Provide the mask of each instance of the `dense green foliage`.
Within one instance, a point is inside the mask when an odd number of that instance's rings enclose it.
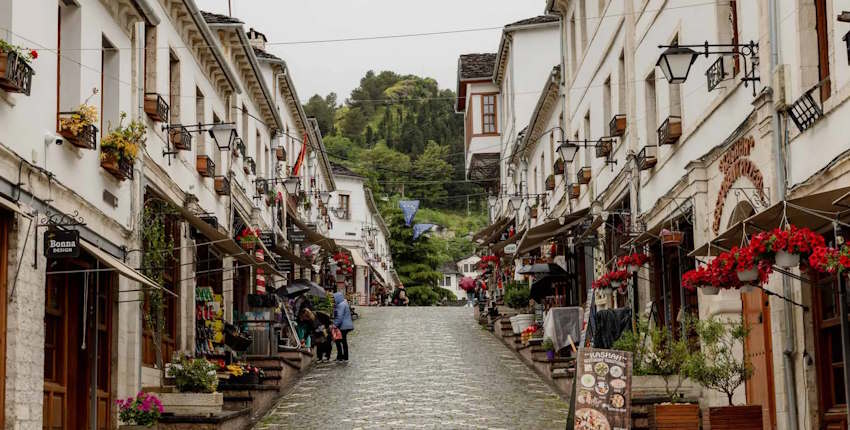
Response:
[[[175,384],[179,392],[184,393],[212,393],[216,391],[218,380],[216,374],[216,366],[205,359],[201,358],[190,358],[183,356],[171,363],[171,365],[168,370],[168,376],[175,378]]]
[[[530,301],[530,288],[525,283],[521,284],[515,283],[508,283],[506,286],[504,301],[511,308],[520,310],[528,308]]]
[[[708,319],[696,321],[693,327],[701,342],[701,348],[693,353],[689,358],[686,370],[688,376],[697,381],[703,386],[726,394],[729,406],[733,406],[733,398],[735,390],[746,382],[753,375],[753,367],[748,360],[741,358],[735,353],[736,349],[742,348],[743,343],[747,336],[748,330],[743,322],[726,323],[713,317]]]
[[[342,164],[363,176],[376,197],[391,234],[390,243],[395,267],[401,280],[408,288],[419,286],[435,287],[441,278],[439,267],[446,262],[456,261],[475,252],[471,234],[483,227],[486,220],[486,200],[481,187],[464,181],[463,117],[454,112],[455,93],[450,90],[439,90],[436,80],[386,71],[378,73],[369,71],[343,105],[338,104],[337,95],[332,93],[325,97],[314,95],[304,107],[307,114],[316,117],[323,134],[326,150],[331,161]],[[402,198],[421,200],[420,210],[415,219],[415,223],[431,223],[441,226],[444,233],[427,235],[413,242],[411,228],[405,225],[397,203]],[[440,300],[447,295],[439,291],[422,292],[408,289],[411,304],[426,303]]]
[[[432,287],[424,286],[415,286],[407,289],[407,294],[410,301],[409,305],[414,306],[432,306],[438,303],[439,299],[439,295]]]

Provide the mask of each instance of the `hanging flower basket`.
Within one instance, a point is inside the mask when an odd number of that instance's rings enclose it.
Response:
[[[641,253],[631,253],[633,254],[626,255],[619,258],[617,262],[617,266],[621,268],[626,268],[628,272],[633,273],[638,271],[640,267],[645,264],[648,260],[648,255]]]
[[[707,286],[703,286],[701,289],[704,295],[708,295],[712,296],[720,294],[719,293],[719,289],[720,288],[708,285]]]
[[[799,266],[800,262],[800,254],[793,254],[783,250],[776,252],[775,263],[778,266],[786,269]]]
[[[758,280],[759,275],[757,269],[753,267],[753,268],[748,269],[737,272],[737,277],[741,282],[746,283],[752,282]]]
[[[670,247],[675,246],[679,246],[683,241],[684,237],[684,233],[681,231],[673,231],[665,229],[661,229],[660,236],[662,245]]]

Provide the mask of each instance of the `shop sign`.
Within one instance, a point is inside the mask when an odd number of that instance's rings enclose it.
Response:
[[[266,248],[271,249],[275,247],[275,241],[276,243],[275,235],[273,231],[262,231],[259,235],[260,240]]]
[[[293,243],[302,243],[305,241],[306,237],[305,233],[295,226],[291,226],[293,227],[288,228],[287,232],[288,240]]]
[[[505,254],[512,255],[516,253],[517,249],[517,244],[513,243],[505,246],[503,250]]]
[[[278,256],[275,260],[275,264],[276,268],[279,272],[293,272],[293,263],[283,257]]]
[[[578,351],[576,371],[573,414],[573,422],[568,424],[568,428],[583,429],[600,429],[623,430],[630,429],[630,399],[632,368],[632,354],[624,351],[583,348]]]
[[[80,252],[79,235],[79,231],[75,230],[65,230],[51,229],[44,232],[44,255],[48,258],[74,258],[78,257]]]

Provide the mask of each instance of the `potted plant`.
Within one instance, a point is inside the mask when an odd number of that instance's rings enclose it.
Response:
[[[644,318],[638,322],[638,331],[626,330],[613,346],[614,349],[629,351],[633,353],[633,371],[635,375],[658,375],[663,381],[666,402],[652,405],[649,411],[649,420],[650,428],[657,428],[691,430],[700,430],[699,404],[685,402],[681,393],[684,382],[688,376],[688,372],[691,355],[690,346],[686,337],[675,338],[670,330],[665,327],[651,326]],[[693,322],[687,319],[685,324],[688,328]]]
[[[554,361],[555,355],[555,351],[554,344],[551,338],[545,337],[541,346],[546,351],[547,361]]]
[[[719,294],[719,288],[711,283],[711,274],[708,266],[702,266],[684,273],[682,276],[682,286],[692,291],[699,287],[705,295],[715,295]]]
[[[705,388],[721,392],[727,396],[728,406],[709,408],[709,421],[713,430],[759,430],[763,429],[762,405],[735,406],[733,402],[734,391],[752,377],[753,367],[744,357],[740,358],[735,351],[740,349],[748,334],[748,330],[744,322],[724,322],[714,317],[694,322],[693,327],[701,341],[701,349],[689,356],[685,372]]]
[[[640,267],[647,263],[649,258],[645,253],[633,253],[628,255],[623,256],[618,259],[617,266],[621,268],[625,268],[628,272],[633,273],[638,271]]]
[[[610,282],[612,288],[616,289],[622,287],[623,283],[628,282],[630,275],[626,270],[618,270],[610,272],[607,276]]]
[[[253,251],[257,246],[260,242],[259,235],[259,230],[253,230],[249,227],[245,227],[239,234],[236,239],[240,244],[243,249],[247,251]]]
[[[84,103],[71,112],[60,113],[59,124],[59,134],[69,142],[75,146],[87,149],[94,149],[96,142],[96,135],[97,129],[94,125],[98,120],[98,113],[96,107]]]
[[[758,280],[759,275],[757,265],[758,261],[749,247],[733,248],[731,252],[735,258],[735,267],[738,279],[743,283],[749,283]]]
[[[756,234],[751,237],[749,247],[764,259],[773,260],[777,266],[785,268],[795,267],[799,265],[801,258],[808,258],[816,248],[825,246],[825,241],[823,237],[807,228],[800,228],[792,225],[786,228],[777,228],[771,231]]]
[[[122,423],[121,429],[128,430],[155,429],[159,419],[163,411],[163,406],[160,400],[154,394],[141,391],[135,396],[122,400],[120,399],[115,401],[118,408],[119,418]]]
[[[102,167],[118,179],[122,181],[132,177],[132,169],[140,147],[144,142],[146,138],[146,128],[141,122],[133,120],[125,127],[123,123],[127,116],[126,112],[122,112],[118,126],[113,130],[110,125],[110,131],[104,137],[101,142],[101,147],[100,162]]]
[[[663,246],[679,246],[683,242],[684,236],[684,232],[676,230],[661,229],[660,234],[661,242]]]
[[[15,92],[30,95],[32,78],[34,72],[30,64],[33,60],[38,59],[38,53],[35,49],[27,51],[19,46],[9,44],[6,40],[0,39],[0,88],[8,92]]]
[[[172,361],[166,370],[166,375],[174,379],[177,392],[164,392],[160,393],[163,407],[166,412],[178,415],[207,415],[220,413],[223,405],[223,394],[216,391],[218,381],[216,371],[218,366],[202,358],[192,358],[181,356]]]

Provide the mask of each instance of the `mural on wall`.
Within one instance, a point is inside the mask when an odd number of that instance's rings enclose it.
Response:
[[[738,179],[743,177],[749,179],[756,191],[756,196],[763,201],[766,200],[763,175],[756,164],[748,158],[755,145],[755,140],[751,137],[745,137],[740,139],[732,145],[722,157],[719,164],[719,169],[724,176],[717,198],[714,214],[712,229],[715,234],[719,232],[721,225],[721,220],[726,199],[734,184]]]

